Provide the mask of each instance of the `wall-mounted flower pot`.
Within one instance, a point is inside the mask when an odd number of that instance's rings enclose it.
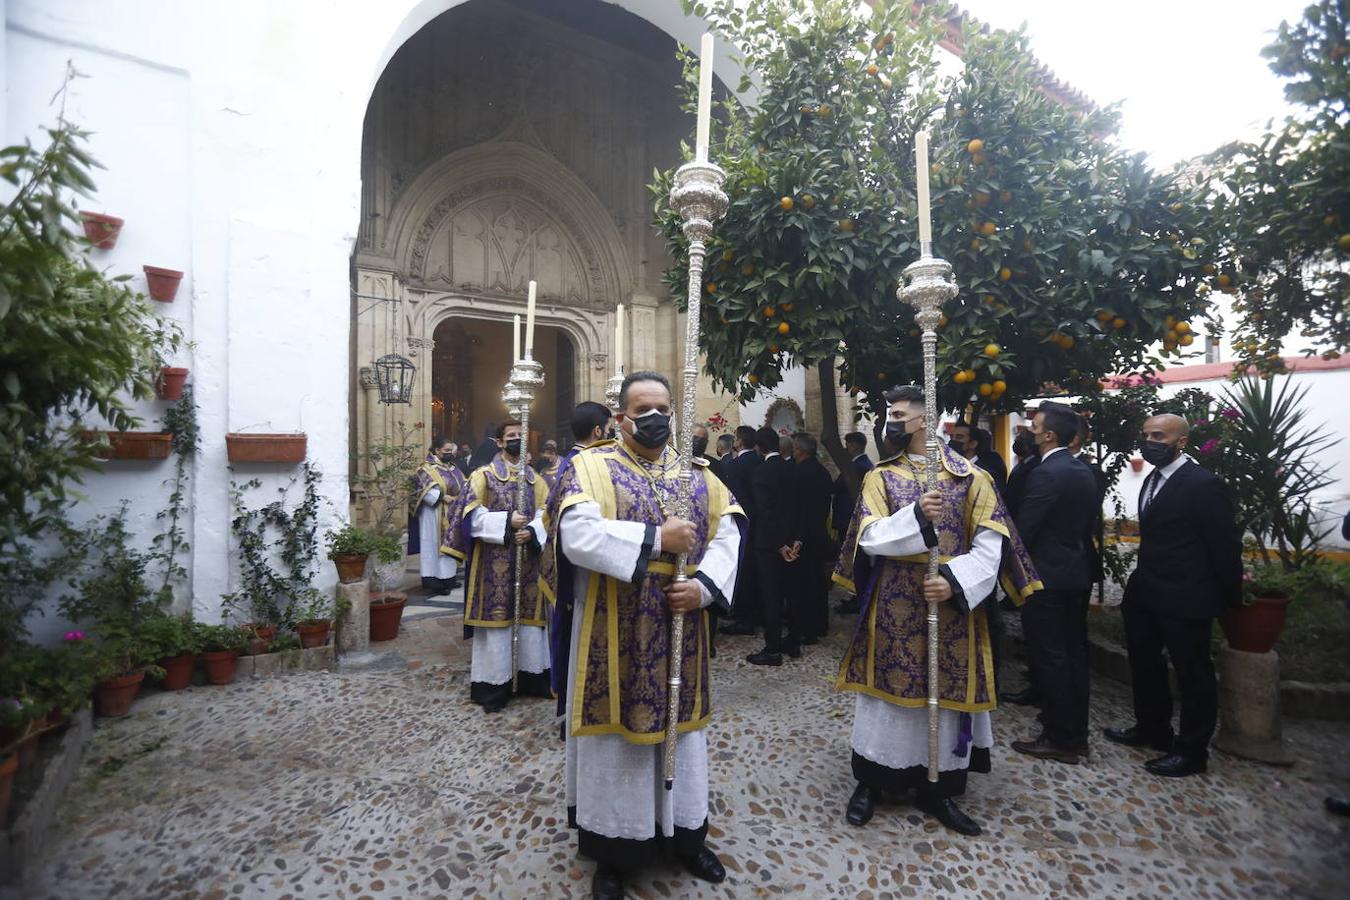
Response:
[[[149,294],[153,300],[168,303],[173,301],[184,273],[181,271],[147,265],[143,265],[143,270],[145,274]]]
[[[1134,457],[1130,459],[1130,463],[1132,470],[1136,473],[1142,472],[1144,461],[1141,457]]]
[[[227,445],[227,455],[230,462],[298,463],[305,460],[307,447],[307,439],[304,433],[255,434],[249,433],[231,433],[226,435]]]
[[[91,440],[103,439],[109,445],[98,453],[100,459],[136,460],[160,460],[169,458],[172,448],[172,435],[167,432],[93,432],[85,431],[85,438]]]
[[[189,372],[189,368],[171,367],[164,367],[156,381],[155,388],[160,399],[174,401],[181,399]]]
[[[113,249],[124,223],[123,219],[113,216],[81,210],[80,213],[86,238],[91,241],[96,248],[107,250]]]

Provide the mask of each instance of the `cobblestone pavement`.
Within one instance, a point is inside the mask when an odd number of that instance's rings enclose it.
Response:
[[[587,897],[592,865],[578,858],[562,800],[562,748],[549,702],[529,699],[489,718],[467,700],[467,650],[454,617],[413,622],[390,646],[399,669],[307,675],[143,697],[128,718],[100,723],[84,768],[64,803],[52,843],[26,891],[33,897],[335,897]],[[1350,723],[1288,723],[1287,737],[1300,762],[1290,770],[1273,769],[1215,754],[1209,775],[1174,782],[1146,775],[1140,765],[1147,755],[1096,739],[1090,765],[1069,766],[1023,757],[1006,749],[1009,740],[1031,734],[1029,711],[1014,706],[995,713],[994,773],[974,777],[963,807],[986,827],[979,839],[961,838],[902,804],[885,804],[863,830],[846,825],[842,810],[853,785],[848,765],[851,698],[828,689],[844,643],[842,619],[828,640],[778,669],[748,667],[742,657],[759,646],[753,638],[722,638],[714,668],[717,704],[711,731],[711,845],[727,863],[728,881],[715,887],[693,880],[672,863],[646,872],[629,883],[631,895],[642,897],[1144,897],[1342,896],[1350,861],[1350,823],[1322,811],[1328,789],[1350,790]],[[1127,720],[1128,694],[1119,684],[1094,683],[1093,729]]]

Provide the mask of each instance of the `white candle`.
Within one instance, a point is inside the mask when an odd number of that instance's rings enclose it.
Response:
[[[617,307],[614,349],[615,359],[615,374],[623,374],[623,338],[625,318],[625,310],[624,306],[621,302]]]
[[[526,354],[532,356],[534,345],[535,314],[536,306],[536,281],[530,280],[527,307],[527,320],[525,346]]]
[[[928,132],[919,131],[916,137],[917,194],[919,217],[919,238],[921,243],[932,243],[929,189]]]
[[[513,352],[512,359],[513,365],[516,360],[521,359],[520,350],[520,315],[516,313],[513,317]]]
[[[696,142],[696,160],[704,161],[708,160],[713,66],[713,37],[711,33],[704,33],[701,40]]]

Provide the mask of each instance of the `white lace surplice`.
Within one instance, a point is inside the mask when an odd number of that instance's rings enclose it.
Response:
[[[672,792],[664,790],[661,745],[635,745],[618,735],[567,736],[565,787],[567,806],[576,808],[577,825],[593,833],[613,838],[646,839],[654,837],[654,826],[669,837],[676,826],[696,830],[706,821],[708,806],[708,770],[705,732],[701,729],[679,735],[676,746],[676,776]],[[571,639],[571,667],[568,674],[566,721],[570,722],[586,585],[592,570],[627,582],[634,575],[645,534],[644,524],[603,519],[597,503],[582,502],[566,510],[560,527],[561,549],[576,568],[574,578],[575,609]],[[728,600],[733,596],[740,539],[739,531],[732,515],[724,515],[717,532],[698,569],[714,583]],[[706,586],[702,586],[704,607],[713,600]]]
[[[441,496],[441,488],[433,487],[428,490],[418,511],[419,547],[419,564],[421,578],[452,579],[458,571],[458,562],[454,557],[440,552],[442,536],[440,532],[440,518],[437,508],[437,501]]]
[[[471,682],[499,685],[511,682],[511,642],[512,630],[509,626],[500,628],[475,627],[472,641]],[[547,632],[544,627],[523,625],[520,629],[518,663],[519,670],[528,673],[541,673],[548,670],[550,653]],[[471,535],[475,540],[502,545],[509,513],[505,511],[494,512],[478,507],[470,515]],[[546,535],[542,521],[541,510],[529,524],[541,546]]]
[[[891,769],[928,765],[928,714],[926,708],[904,708],[864,694],[857,694],[855,701],[855,715],[851,739],[852,749],[866,759]],[[1002,549],[1002,534],[981,527],[977,532],[970,552],[953,558],[947,565],[957,580],[972,610],[990,594],[996,584]],[[858,548],[870,556],[904,556],[926,552],[926,548],[914,511],[914,504],[910,504],[884,519],[872,523],[860,537]],[[948,709],[939,709],[939,771],[967,769],[970,759],[970,747],[990,748],[993,744],[991,720],[988,712],[971,713],[973,740],[962,756],[955,753],[961,712]]]

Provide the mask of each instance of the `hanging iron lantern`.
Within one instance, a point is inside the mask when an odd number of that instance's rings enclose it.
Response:
[[[380,401],[387,404],[411,404],[416,374],[416,368],[410,360],[403,356],[391,353],[381,357],[375,361],[374,366]]]

